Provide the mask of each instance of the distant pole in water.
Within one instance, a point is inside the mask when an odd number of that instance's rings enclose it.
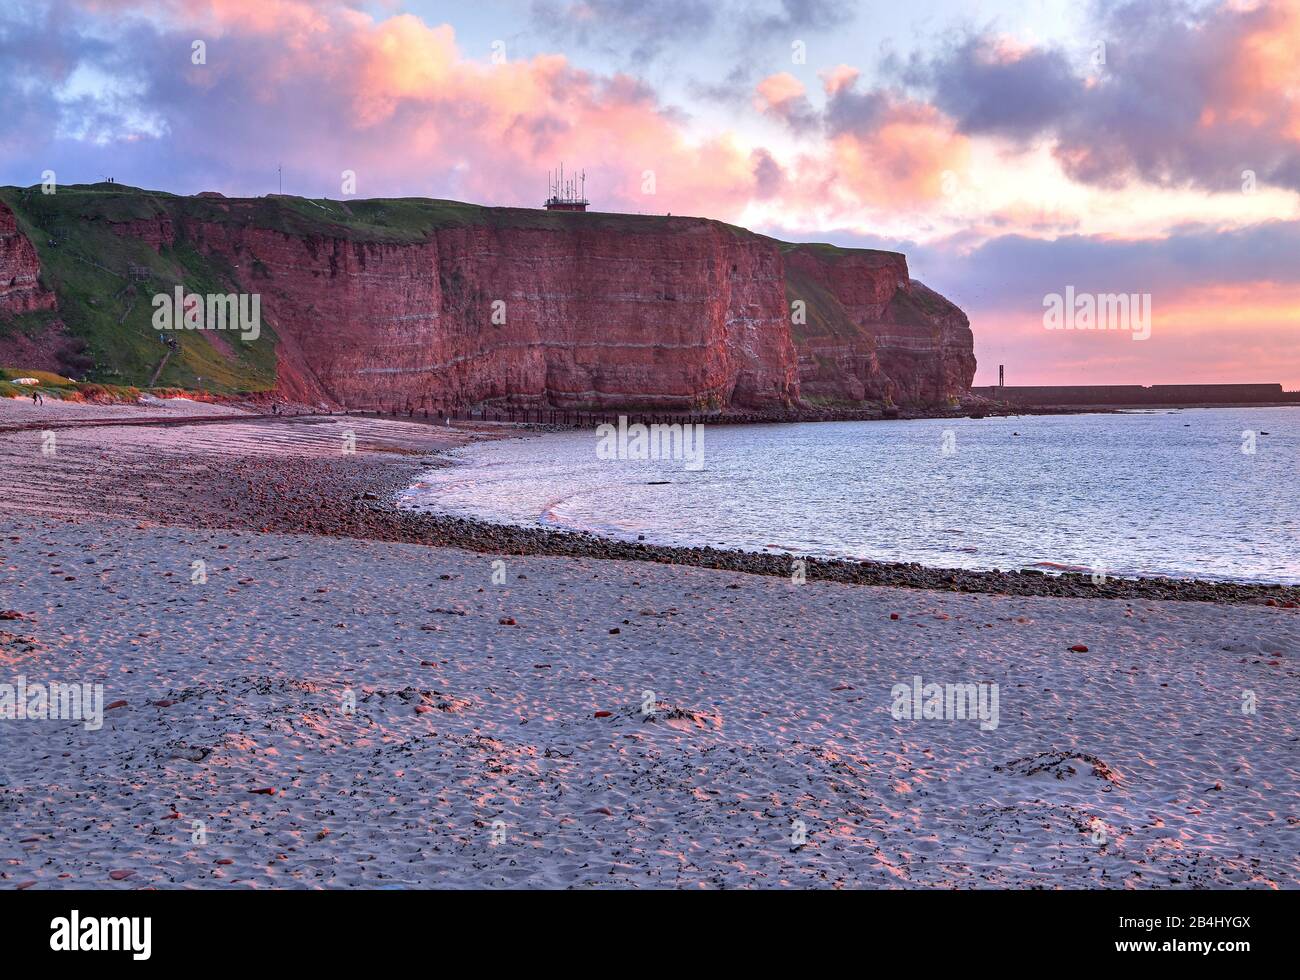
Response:
[[[999,364],[999,378],[998,387],[1004,387],[1004,366]]]

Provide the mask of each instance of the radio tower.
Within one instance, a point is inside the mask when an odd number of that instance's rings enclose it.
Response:
[[[576,176],[565,177],[563,163],[557,171],[548,172],[548,194],[545,204],[546,210],[586,212],[589,202],[585,197],[585,168]]]

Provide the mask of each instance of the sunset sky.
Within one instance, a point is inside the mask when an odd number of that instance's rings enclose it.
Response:
[[[972,317],[981,384],[993,383],[1002,362],[1010,384],[1274,381],[1300,386],[1300,0],[1098,3],[1055,0],[856,2],[845,0],[476,0],[472,3],[273,0],[61,0],[5,3],[0,9],[0,183],[30,185],[51,169],[64,184],[103,179],[182,193],[212,190],[242,197],[274,192],[281,163],[286,193],[340,198],[342,171],[355,171],[358,196],[434,196],[498,205],[540,206],[549,167],[585,168],[594,209],[711,216],[784,238],[906,251],[914,275],[960,304]],[[1048,332],[1042,323],[1044,295],[1076,291],[1151,293],[1154,325],[1149,341],[1121,332]],[[194,41],[204,42],[206,64],[193,64]]]

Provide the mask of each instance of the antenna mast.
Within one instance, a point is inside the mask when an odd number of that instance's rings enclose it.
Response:
[[[548,171],[548,196],[545,203],[546,210],[586,211],[589,203],[585,195],[585,169],[581,169],[578,173],[566,176],[563,161],[556,171]]]

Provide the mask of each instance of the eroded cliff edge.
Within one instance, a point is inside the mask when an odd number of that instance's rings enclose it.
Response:
[[[253,345],[208,330],[179,332],[180,349],[164,366],[157,383],[235,391],[272,388],[296,400],[360,407],[441,408],[489,404],[645,410],[776,410],[809,407],[931,406],[962,397],[970,387],[975,367],[969,322],[958,308],[911,277],[901,253],[785,243],[721,222],[697,218],[492,208],[423,199],[334,202],[275,196],[262,198],[182,197],[100,183],[70,187],[46,196],[37,189],[0,188],[0,360],[55,319],[88,345],[88,378],[145,384],[161,362],[160,340],[150,324],[150,297],[180,285],[193,292],[260,293],[264,335]]]

